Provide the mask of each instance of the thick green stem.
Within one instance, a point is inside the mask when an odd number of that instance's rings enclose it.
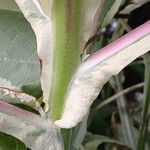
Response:
[[[52,120],[56,120],[61,118],[61,116],[63,109],[67,92],[67,91],[70,81],[80,62],[80,43],[79,37],[81,10],[80,0],[55,0],[53,4],[53,34],[54,38],[53,67],[52,81],[52,85],[49,98],[50,112],[50,119]],[[64,145],[64,149],[66,150],[70,150],[70,141],[72,133],[71,129],[69,130],[61,129],[61,134]]]
[[[64,149],[65,150],[71,150],[71,143],[72,133],[72,129],[61,129],[61,134],[63,139]]]
[[[55,0],[53,6],[53,31],[54,41],[53,64],[52,85],[49,98],[50,112],[50,119],[55,120],[60,119],[61,117],[62,112],[69,83],[73,74],[77,68],[80,62],[80,48],[79,44],[80,40],[79,40],[80,18],[80,9],[81,11],[80,5],[80,1],[78,0]]]

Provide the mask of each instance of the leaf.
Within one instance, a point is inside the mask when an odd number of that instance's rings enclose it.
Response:
[[[82,23],[82,28],[80,29],[81,35],[82,39],[81,37],[81,42],[80,42],[82,49],[82,51],[86,43],[93,34],[95,34],[99,15],[99,11],[100,11],[103,5],[104,0],[92,0],[94,1],[88,0],[83,0],[82,5],[83,9],[81,10],[81,14],[83,14],[81,23]]]
[[[71,146],[71,150],[75,150],[80,148],[83,140],[87,131],[87,125],[88,113],[83,120],[81,120],[83,121],[79,123],[76,127],[72,129],[72,133]]]
[[[21,141],[14,137],[4,133],[0,132],[0,150],[12,150],[12,148],[16,150],[27,150],[27,149],[23,143]]]
[[[57,150],[61,150],[62,144],[61,146],[61,141],[58,129],[55,127],[51,121],[44,119],[32,113],[18,108],[14,106],[4,102],[0,101],[0,131],[11,135],[19,139],[24,142],[26,146],[34,150],[51,150],[55,149]]]
[[[40,4],[42,9],[46,15],[50,17],[51,15],[52,6],[53,0],[38,0]]]
[[[37,46],[37,50],[38,56],[40,60],[41,64],[41,76],[40,74],[41,87],[43,91],[43,101],[45,102],[46,106],[46,111],[48,111],[49,107],[48,103],[50,87],[51,87],[52,76],[53,52],[52,54],[53,48],[52,27],[51,19],[46,16],[38,0],[26,0],[21,1],[19,0],[15,0],[25,17],[30,24],[36,36]],[[51,14],[51,9],[49,13]]]
[[[16,1],[8,0],[0,0],[0,9],[10,10],[15,11],[20,11],[20,10],[16,3],[14,2]]]
[[[150,89],[150,64],[149,62],[150,56],[149,54],[145,54],[144,56],[145,70],[145,74],[144,89],[144,99],[142,111],[142,119],[141,123],[140,136],[138,140],[138,144],[137,148],[138,150],[145,149],[146,149],[146,142],[148,130],[149,119],[150,113],[150,91],[149,93]]]
[[[126,14],[130,13],[130,12],[144,4],[145,3],[150,1],[148,0],[131,0],[131,2],[127,5],[126,6],[120,13],[122,14]]]
[[[123,146],[126,146],[124,144],[114,139],[109,138],[101,135],[98,135],[94,134],[96,135],[89,133],[87,133],[85,140],[87,141],[84,141],[84,145],[86,150],[97,150],[98,146],[103,143],[108,143],[115,144]]]
[[[0,59],[0,86],[2,87],[11,88],[7,86],[9,85],[4,85],[3,81],[5,80],[10,83],[9,84],[14,86],[13,89],[20,90],[22,86],[27,85],[33,85],[32,91],[34,88],[34,84],[38,84],[40,76],[39,63],[37,56],[36,50],[36,46],[35,37],[33,32],[29,24],[21,14],[17,12],[14,12],[6,10],[0,10],[0,54],[1,52]]]
[[[107,0],[106,2],[105,0],[102,6],[100,14],[98,23],[97,28],[99,30],[101,29],[109,23],[110,23],[110,22],[118,10],[122,2],[122,0]]]
[[[103,48],[99,51],[88,57],[81,65],[77,71],[72,81],[71,86],[69,89],[68,95],[66,99],[66,103],[64,109],[64,111],[60,120],[55,121],[55,124],[60,127],[65,128],[69,128],[73,127],[79,122],[80,122],[87,113],[93,101],[95,100],[103,86],[109,79],[112,76],[117,74],[126,66],[135,59],[141,55],[149,51],[150,49],[150,43],[148,42],[150,39],[150,21],[146,23],[115,41]]]
[[[83,28],[84,30],[83,34],[81,31],[81,33],[85,36],[84,41],[80,42],[86,47],[84,48],[89,48],[87,47],[94,39],[95,41],[95,36],[97,37],[96,35],[100,33],[97,33],[102,31],[103,27],[109,24],[114,16],[118,10],[122,2],[122,0],[110,0],[104,1],[106,0],[100,0],[96,2],[96,0],[95,1],[95,2],[88,0],[90,1],[85,1],[85,10],[87,10],[85,14],[86,14],[84,19],[85,19],[84,23],[86,24],[85,27],[88,25],[91,27],[89,28]],[[96,5],[97,6],[93,7],[95,3]],[[84,51],[85,55],[87,55],[86,52],[85,53]],[[85,44],[86,42],[86,46]]]
[[[38,84],[33,84],[35,85],[31,84],[24,85],[21,87],[21,91],[27,94],[31,95],[36,98],[38,99],[41,98],[41,97],[43,93],[41,89],[40,83],[36,83]]]
[[[132,120],[130,117],[127,107],[126,102],[125,96],[123,95],[122,95],[118,98],[117,105],[118,109],[120,118],[122,124],[123,134],[125,141],[125,143],[131,147],[132,149],[136,149],[135,135],[134,132],[133,128],[134,128]],[[123,89],[121,81],[121,77],[123,77],[119,74],[120,75],[115,76],[115,81],[118,93],[119,91],[120,93]]]
[[[79,149],[80,150],[85,150],[85,148],[82,144]]]
[[[22,105],[23,104],[31,107],[32,108],[37,110],[41,115],[41,116],[45,116],[45,114],[42,108],[38,102],[36,101],[35,97],[32,96],[18,91],[12,90],[8,88],[0,87],[0,99],[1,101],[5,101],[5,102],[13,104],[17,104],[17,107],[19,103],[20,104]],[[6,87],[6,84],[5,85]]]
[[[98,50],[94,48],[98,47],[98,49],[101,47],[106,46],[102,44],[104,44],[106,40],[105,35],[104,38],[102,34],[101,37],[99,34],[103,33],[103,31],[104,27],[111,23],[111,22],[113,18],[117,12],[119,8],[122,3],[122,0],[110,0],[104,1],[106,0],[101,0],[99,3],[99,5],[96,12],[94,17],[93,22],[91,29],[90,38],[87,42],[86,45],[87,51],[93,51],[91,52]],[[92,45],[91,46],[87,46],[90,44],[92,43]]]

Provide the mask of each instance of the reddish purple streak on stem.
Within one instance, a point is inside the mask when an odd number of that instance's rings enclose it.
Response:
[[[140,26],[123,36],[117,40],[115,41],[103,48],[91,55],[84,61],[82,65],[82,69],[85,68],[84,70],[88,69],[89,68],[90,68],[98,63],[99,63],[105,59],[111,56],[125,48],[127,46],[128,46],[137,40],[150,33],[150,21],[147,21],[147,22]]]

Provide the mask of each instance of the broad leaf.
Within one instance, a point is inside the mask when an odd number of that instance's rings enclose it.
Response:
[[[40,77],[41,85],[43,92],[43,100],[46,104],[46,110],[47,112],[49,108],[48,101],[51,84],[52,78],[52,72],[53,66],[52,68],[53,56],[53,46],[52,29],[52,25],[51,20],[44,12],[45,8],[44,10],[41,9],[45,7],[41,3],[43,2],[41,1],[40,0],[41,4],[38,0],[27,0],[25,1],[15,0],[19,7],[23,13],[25,17],[32,27],[32,28],[34,31],[36,36],[37,46],[37,50],[38,56],[40,60],[41,64],[41,73]],[[47,1],[43,1],[44,5],[45,3]],[[50,15],[51,14],[51,10],[49,10]]]
[[[48,120],[44,119],[39,116],[27,111],[23,110],[4,102],[0,101],[0,131],[8,134],[12,135],[17,138],[24,142],[26,146],[34,150],[53,150],[53,149],[57,150],[61,150],[62,145],[61,144],[61,140],[58,131],[53,124],[53,123]]]
[[[14,0],[0,0],[0,9],[10,10],[15,11],[20,11],[19,7],[17,5]]]
[[[19,91],[22,86],[33,85],[33,89],[32,90],[34,89],[34,84],[38,85],[40,76],[39,66],[39,63],[36,52],[36,43],[34,34],[29,24],[23,16],[23,15],[17,12],[15,12],[4,10],[0,10],[0,62],[0,86],[3,87],[10,88],[2,82],[4,81],[4,80],[11,83],[10,84],[15,87],[12,89],[18,89]]]

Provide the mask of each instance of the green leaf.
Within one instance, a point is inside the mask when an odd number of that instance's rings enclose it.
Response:
[[[87,114],[83,120],[81,120],[83,121],[79,123],[76,127],[72,129],[72,133],[71,146],[71,150],[78,150],[81,146],[83,140],[87,131],[87,121],[89,114]]]
[[[144,4],[145,3],[150,1],[148,0],[129,0],[129,1],[126,6],[120,13],[125,14],[131,13],[130,12]]]
[[[133,150],[136,149],[135,135],[134,134],[133,127],[133,123],[130,115],[127,108],[126,104],[126,100],[124,95],[122,95],[118,98],[121,99],[117,101],[117,105],[119,113],[120,119],[121,119],[122,127],[123,132],[124,130],[123,134],[125,141],[126,144],[130,146]],[[123,90],[123,88],[121,82],[121,77],[122,77],[119,73],[119,75],[115,77],[116,86],[117,92],[119,92]]]
[[[29,24],[26,20],[21,13],[5,10],[0,10],[0,62],[0,77],[10,82],[15,88],[19,89],[23,86],[26,85],[33,85],[32,90],[33,92],[34,86],[34,84],[38,85],[40,76],[40,70],[39,63],[36,50],[36,45],[35,36]],[[2,86],[2,82],[0,82],[0,86]],[[36,90],[38,88],[36,87],[35,87]]]
[[[32,108],[28,110],[34,109],[32,110],[36,110],[36,112],[40,112],[38,114],[40,113],[43,116],[45,116],[45,113],[44,113],[42,108],[39,103],[40,102],[37,102],[35,97],[32,96],[18,91],[12,90],[8,88],[3,88],[3,87],[1,88],[0,86],[0,101],[5,101],[5,102],[13,104],[17,106],[27,106],[22,108],[28,108],[26,107]],[[6,85],[8,84],[6,81],[5,83],[7,83]]]
[[[27,150],[27,149],[24,143],[23,143],[18,139],[10,135],[0,132],[0,150],[13,150],[11,149],[18,150]]]
[[[84,143],[85,149],[88,150],[97,150],[98,146],[103,143],[109,143],[118,145],[125,146],[124,144],[114,139],[109,138],[101,135],[98,135],[94,134],[96,135],[89,133],[87,133]]]
[[[140,136],[138,141],[138,145],[137,149],[140,150],[141,150],[145,149],[146,145],[146,139],[148,132],[148,125],[150,113],[150,91],[149,93],[150,89],[150,64],[149,59],[150,61],[150,56],[149,54],[145,54],[144,56],[145,66],[145,78],[144,93],[144,102],[142,112],[142,120],[141,125]]]
[[[25,93],[33,96],[37,98],[40,98],[43,92],[42,91],[40,85],[40,83],[36,84],[33,85],[33,84],[24,85],[21,87],[21,91]]]
[[[118,10],[122,2],[122,0],[103,0],[99,6],[99,9],[97,13],[98,19],[97,29],[98,31],[102,29],[104,26],[108,25]]]
[[[101,0],[99,7],[94,18],[95,25],[94,23],[93,28],[96,28],[95,32],[92,33],[92,37],[89,38],[91,38],[87,43],[87,45],[91,43],[92,42],[94,42],[94,46],[89,47],[89,50],[95,51],[104,46],[107,44],[107,39],[102,34],[100,37],[99,33],[104,27],[110,23],[111,23],[111,21],[117,12],[119,8],[122,3],[122,0]],[[97,25],[96,23],[97,20]]]
[[[17,5],[14,0],[13,1],[11,0],[0,0],[0,9],[3,9],[15,11],[20,11],[18,6]]]

